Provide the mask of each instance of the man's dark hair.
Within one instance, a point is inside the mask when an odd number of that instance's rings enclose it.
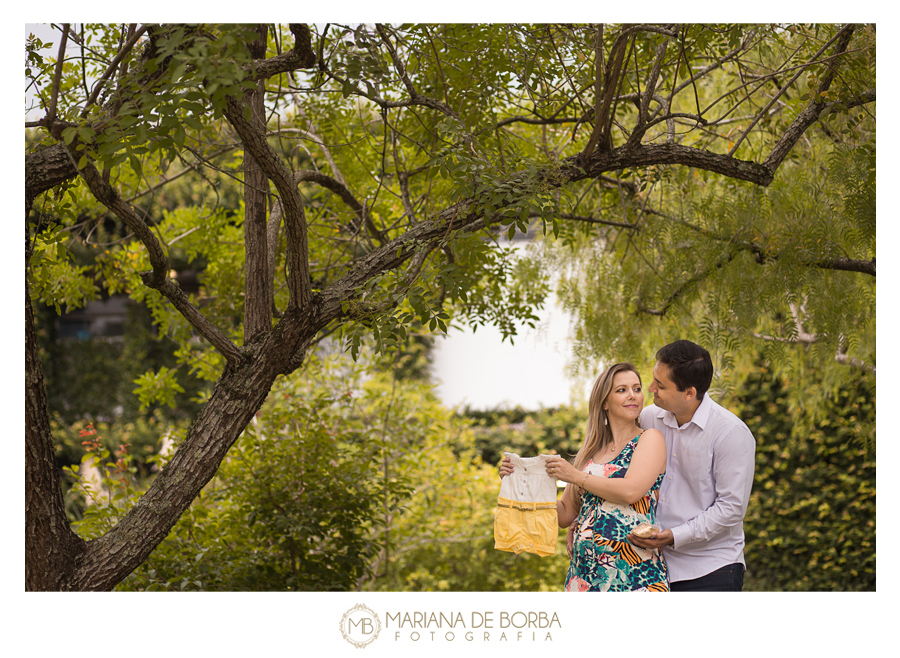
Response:
[[[710,354],[706,349],[688,340],[678,340],[659,349],[656,355],[656,359],[667,366],[670,370],[672,380],[680,393],[693,386],[697,393],[697,399],[702,400],[703,396],[710,387],[713,375],[713,366]]]

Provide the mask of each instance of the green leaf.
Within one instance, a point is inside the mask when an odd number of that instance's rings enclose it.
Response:
[[[129,155],[128,157],[130,165],[136,176],[140,179],[142,175],[142,167],[141,163],[139,159],[133,155]]]

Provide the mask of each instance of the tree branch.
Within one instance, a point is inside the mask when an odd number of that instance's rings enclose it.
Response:
[[[65,59],[65,50],[68,37],[68,31],[69,24],[63,24],[62,29],[62,33],[60,41],[51,92],[51,96],[46,119],[51,122],[55,121],[56,117],[59,92],[63,66]]]
[[[387,240],[374,224],[368,211],[353,195],[347,187],[335,179],[322,173],[311,170],[301,170],[293,173],[293,180],[295,185],[305,181],[314,182],[338,195],[357,215],[359,222],[354,228],[364,225],[369,233],[378,243],[383,245]]]
[[[666,53],[668,45],[668,38],[658,46],[655,60],[647,84],[641,100],[639,116],[639,126],[647,122],[648,116],[649,105],[651,98],[657,99],[656,90],[657,83],[660,73],[663,59]],[[668,112],[668,103],[660,101]]]
[[[842,364],[857,368],[875,375],[876,373],[876,367],[868,364],[860,359],[853,357],[849,357],[846,353],[846,341],[843,335],[839,339],[839,343],[837,352],[835,356],[835,361]]]
[[[244,115],[243,103],[233,97],[227,97],[224,115],[237,132],[246,150],[249,151],[267,178],[273,182],[279,194],[288,242],[287,258],[288,268],[288,286],[290,293],[290,305],[305,309],[311,301],[311,289],[309,270],[307,226],[301,198],[293,179],[293,175],[267,142],[265,130],[257,128],[247,121]]]
[[[334,176],[340,183],[346,186],[346,181],[331,153],[329,146],[325,143],[324,139],[317,134],[318,129],[315,124],[311,121],[304,111],[303,106],[296,92],[292,90],[291,93],[298,115],[306,119],[308,130],[304,131],[296,129],[319,146],[331,168]],[[286,129],[281,132],[295,130],[293,129]]]
[[[549,125],[571,123],[585,123],[593,114],[590,113],[580,118],[569,118],[565,117],[561,118],[543,118],[538,115],[538,118],[533,118],[521,116],[517,116],[509,117],[500,121],[496,124],[495,128],[500,128],[513,123],[524,123],[532,125]]]
[[[289,51],[268,59],[254,59],[251,65],[245,66],[244,70],[248,73],[251,80],[264,80],[281,73],[287,73],[299,69],[310,68],[315,66],[317,59],[311,43],[311,33],[308,25],[291,23],[288,27],[295,39],[294,47]]]
[[[642,122],[636,127],[627,141],[626,148],[639,143],[649,128],[664,121],[667,123],[666,143],[671,144],[675,144],[675,118],[688,118],[693,120],[698,124],[705,124],[706,122],[703,118],[696,115],[684,113],[670,113],[669,101],[656,93],[650,96],[644,95],[642,99],[646,99],[648,103],[651,98],[659,103],[661,109],[664,113],[662,116],[646,122]],[[639,94],[627,94],[619,98],[619,100],[638,100],[642,96]]]
[[[387,49],[401,80],[409,93],[411,102],[414,104],[426,106],[453,117],[461,121],[459,115],[443,102],[424,96],[418,92],[407,75],[405,68],[388,36],[386,29],[382,24],[376,24],[375,27],[382,41],[385,45]]]
[[[391,125],[391,140],[394,165],[397,172],[397,177],[400,187],[400,194],[404,209],[408,217],[411,224],[419,223],[410,197],[409,176],[409,172],[401,165],[401,161],[397,146],[398,144],[398,133]]]
[[[809,263],[817,268],[862,273],[876,277],[876,260],[874,257],[869,261],[857,259],[844,258],[826,259]]]
[[[583,164],[584,173],[574,173],[572,180],[589,177],[593,178],[610,171],[656,164],[679,164],[715,172],[729,177],[754,183],[763,186],[768,186],[774,178],[774,170],[751,161],[744,161],[721,154],[716,154],[702,149],[675,144],[658,145],[652,144],[641,144],[628,149],[620,148],[607,151],[595,151],[589,161]],[[570,158],[565,161],[568,166],[578,168],[575,158]]]
[[[694,86],[695,96],[695,101],[697,105],[698,113],[702,116],[703,112],[700,111],[696,88],[696,81],[722,66],[726,62],[733,60],[746,48],[748,43],[756,34],[756,30],[752,30],[742,41],[739,45],[711,64],[698,71],[685,80],[671,91],[670,99],[689,85]],[[707,109],[716,103],[719,99],[716,100]]]
[[[784,337],[771,336],[752,332],[753,336],[762,340],[786,343],[800,343],[808,345],[819,342],[822,337],[818,335],[806,333],[803,328],[803,316],[805,312],[805,304],[798,308],[796,304],[791,304],[790,308],[797,330],[796,336]],[[848,356],[846,352],[846,338],[842,334],[838,338],[838,345],[835,357],[835,362],[859,369],[876,375],[876,367],[869,364],[857,358]]]
[[[739,249],[753,253],[758,264],[762,264],[771,260],[778,261],[779,255],[768,251],[762,246],[751,241],[740,239],[734,236],[720,235],[702,227],[697,226],[682,219],[657,213],[666,219],[682,225],[709,239],[728,244]],[[876,277],[876,260],[874,256],[870,261],[843,257],[845,258],[827,258],[804,260],[799,261],[799,265],[823,269],[863,273]]]
[[[800,67],[787,84],[782,87],[779,91],[757,115],[747,128],[739,137],[729,151],[729,155],[733,154],[749,133],[763,117],[767,114],[769,110],[806,69],[817,61],[821,54],[837,40],[836,55],[845,51],[854,30],[854,26],[848,25],[843,28],[810,58],[804,66]],[[815,116],[809,123],[804,126],[803,131],[818,117],[824,105],[820,95],[816,93],[801,117],[810,112]],[[773,162],[773,157],[786,138],[792,132],[789,128],[765,163]],[[818,91],[823,91],[829,87],[833,78],[833,74],[825,77]],[[791,148],[799,137],[799,132],[794,141],[790,142]],[[799,116],[794,123],[800,120]]]
[[[269,279],[267,220],[268,181],[266,175],[253,156],[251,152],[244,149],[242,165],[244,179],[243,192],[245,204],[243,225],[245,253],[244,282],[244,343],[246,344],[271,328],[272,309],[274,302],[273,280]],[[242,104],[250,110],[250,121],[255,131],[265,133],[264,80],[260,79],[252,90],[245,92]],[[256,38],[246,44],[252,57],[259,58],[265,56],[268,27],[264,24],[256,24]]]
[[[641,228],[636,225],[623,222],[619,222],[594,218],[585,216],[580,216],[567,213],[559,213],[556,216],[562,219],[584,223],[596,224],[637,231]],[[537,213],[531,213],[528,218],[539,218],[542,216]]]
[[[713,265],[699,272],[685,281],[673,291],[669,297],[663,305],[661,309],[652,309],[641,304],[638,306],[638,310],[646,314],[661,317],[666,315],[674,303],[689,290],[689,288],[705,279],[717,269],[720,269],[732,261],[738,252],[734,251]]]
[[[87,117],[90,108],[96,101],[105,84],[121,62],[147,30],[147,26],[141,26],[128,40],[119,51],[100,78],[96,84],[81,113],[82,118]]]
[[[81,176],[93,196],[122,220],[138,237],[146,249],[151,262],[152,271],[141,273],[141,278],[144,284],[157,290],[173,303],[175,307],[196,330],[207,340],[229,361],[236,361],[242,358],[241,350],[235,345],[195,307],[190,303],[187,297],[177,284],[168,277],[168,259],[156,237],[148,226],[120,196],[116,190],[107,182],[93,164],[89,162],[80,171]],[[70,146],[73,150],[79,140],[74,140]]]
[[[594,128],[586,146],[580,155],[582,161],[587,161],[596,149],[603,151],[609,150],[611,143],[607,128],[611,117],[610,110],[615,92],[619,85],[622,66],[629,45],[625,36],[629,32],[626,28],[617,38],[612,47],[611,58],[608,64],[604,79],[605,90],[602,102],[599,106],[599,111],[595,111]],[[599,68],[597,74],[600,75]]]
[[[78,176],[79,172],[65,145],[61,142],[59,133],[66,127],[66,123],[57,121],[53,118],[44,117],[40,122],[58,142],[49,147],[26,155],[25,160],[25,186],[26,206],[28,208],[36,197],[65,181]],[[132,72],[133,79],[138,82],[138,89],[134,93],[142,93],[150,89],[169,72],[167,66],[155,66],[152,70],[146,68],[146,64],[154,59],[156,33],[160,26],[147,26],[147,33],[151,41],[151,46],[143,51],[141,61],[144,66]],[[107,105],[102,117],[93,123],[91,127],[96,131],[101,132],[105,129],[111,118],[128,97],[119,98]],[[181,46],[185,48],[190,47],[193,43],[189,39]]]

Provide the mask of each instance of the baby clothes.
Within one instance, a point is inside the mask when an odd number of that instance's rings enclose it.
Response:
[[[557,501],[557,490],[556,481],[546,473],[546,462],[550,455],[542,455],[525,459],[513,453],[503,453],[511,459],[514,470],[512,474],[502,478],[494,525],[495,549],[519,554],[524,551],[536,554],[542,557],[554,554],[558,536]]]

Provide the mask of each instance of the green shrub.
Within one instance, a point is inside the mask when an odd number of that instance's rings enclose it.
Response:
[[[876,507],[875,502],[875,464],[874,447],[867,452],[868,437],[859,436],[859,426],[874,427],[876,401],[863,378],[833,393],[826,403],[825,412],[812,417],[803,409],[790,410],[785,389],[790,385],[764,368],[750,376],[742,387],[737,411],[757,440],[755,482],[744,526],[747,542],[745,554],[748,567],[744,588],[753,591],[874,591],[876,582],[875,557]]]

